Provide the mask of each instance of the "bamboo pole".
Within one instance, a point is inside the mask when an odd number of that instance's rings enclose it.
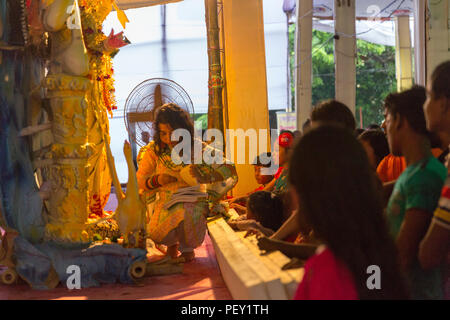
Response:
[[[225,52],[226,48],[225,47],[224,23],[223,5],[224,6],[223,1],[218,1],[219,15],[219,21],[220,31],[219,36],[221,51],[221,64],[223,72],[223,100],[224,126],[224,130],[229,128],[229,124],[228,103],[227,95],[226,76],[226,65]],[[225,146],[226,144],[224,139]],[[224,138],[225,140],[225,135]]]
[[[206,23],[207,29],[208,58],[209,62],[209,77],[208,86],[209,90],[208,111],[208,129],[218,129],[223,133],[224,129],[223,124],[223,107],[222,96],[223,80],[221,74],[221,61],[220,50],[219,33],[217,4],[217,0],[205,0]]]

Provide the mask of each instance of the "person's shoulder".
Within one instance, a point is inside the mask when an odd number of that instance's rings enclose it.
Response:
[[[447,176],[447,170],[436,158],[432,156],[425,161],[416,165],[410,173],[409,177],[409,182],[413,184],[425,184],[433,186],[433,185],[440,184],[440,188],[441,188]]]
[[[144,157],[150,157],[154,158],[157,157],[156,154],[156,150],[157,146],[155,142],[156,141],[150,141],[147,145],[142,148],[144,153],[143,156]]]
[[[339,285],[352,286],[351,276],[350,272],[344,263],[339,260],[330,249],[320,245],[315,255],[308,260],[305,265],[305,271],[308,270],[311,274],[310,279],[324,284],[328,283],[330,287],[336,289],[341,286]]]
[[[139,149],[139,153],[143,153],[142,154],[147,151],[150,147],[150,143],[148,144],[147,144],[143,146]]]
[[[444,182],[447,176],[447,170],[435,157],[431,156],[431,157],[412,165],[408,166],[406,170],[402,174],[399,178],[399,180],[402,180],[404,184],[415,184],[426,183],[435,181],[439,181]]]
[[[318,268],[326,268],[330,265],[330,261],[334,261],[334,256],[331,251],[331,250],[327,248],[324,246],[319,246],[317,249],[315,254],[307,260],[305,267],[317,269]]]
[[[402,157],[398,157],[391,154],[389,154],[383,158],[380,162],[377,167],[377,173],[383,173],[388,171],[389,169],[390,168],[396,165],[398,165],[397,166],[402,164]]]
[[[150,150],[154,152],[156,152],[157,146],[155,142],[156,141],[151,141],[145,146],[146,150]]]
[[[438,162],[438,164],[434,163],[436,159],[433,157],[427,161],[422,161],[409,167],[404,173],[402,177],[399,178],[398,183],[400,183],[402,192],[407,199],[407,207],[419,207],[424,206],[427,210],[432,212],[434,209],[434,201],[436,203],[440,193],[446,177],[446,172],[442,172]]]
[[[444,182],[447,177],[448,171],[447,169],[438,159],[433,156],[430,159],[426,169],[439,175],[439,176]]]

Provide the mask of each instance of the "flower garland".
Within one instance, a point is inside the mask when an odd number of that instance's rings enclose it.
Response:
[[[113,76],[114,70],[112,66],[112,57],[119,51],[106,52],[104,45],[104,41],[108,38],[102,31],[103,22],[111,11],[114,0],[79,0],[79,4],[84,38],[90,59],[90,71],[89,78],[97,82],[95,87],[100,91],[95,93],[100,96],[98,104],[108,111],[112,117],[112,111],[117,109],[115,95],[114,80]]]

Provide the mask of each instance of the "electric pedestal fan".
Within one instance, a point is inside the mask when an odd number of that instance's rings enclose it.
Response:
[[[153,134],[153,129],[152,125],[158,108],[167,103],[175,103],[190,114],[193,119],[194,113],[194,109],[192,101],[186,91],[178,84],[172,80],[161,78],[152,78],[141,83],[132,90],[125,103],[125,123],[128,133],[130,142],[133,147],[133,158],[136,159],[136,144],[141,147],[147,144],[142,137],[142,133],[147,132],[152,138]]]

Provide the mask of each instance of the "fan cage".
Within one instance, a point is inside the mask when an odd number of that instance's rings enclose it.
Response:
[[[190,114],[192,119],[194,119],[195,113],[192,101],[186,91],[178,84],[170,79],[160,78],[154,78],[143,81],[132,90],[125,103],[124,112],[125,117],[124,118],[126,128],[130,138],[132,140],[141,147],[147,144],[142,138],[142,133],[146,131],[150,134],[150,139],[154,136],[153,121],[142,121],[134,122],[134,125],[130,124],[128,120],[128,114],[132,112],[139,112],[139,113],[152,111],[155,103],[155,89],[159,84],[161,88],[162,105],[169,103],[175,103]]]

